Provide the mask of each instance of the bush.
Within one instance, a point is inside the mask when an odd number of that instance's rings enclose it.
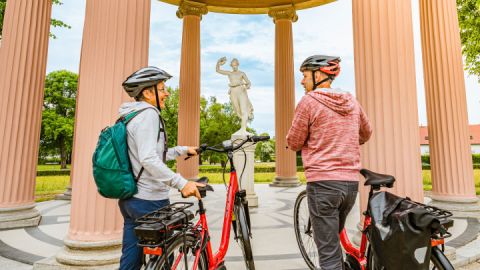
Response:
[[[472,154],[472,158],[473,164],[475,164],[480,165],[480,154]]]

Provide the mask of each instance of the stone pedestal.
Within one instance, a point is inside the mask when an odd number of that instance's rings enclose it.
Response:
[[[72,189],[71,185],[69,185],[66,190],[63,194],[56,195],[55,198],[57,200],[71,200]]]
[[[41,218],[40,213],[35,207],[35,204],[26,205],[22,206],[6,208],[0,208],[0,229],[8,229],[26,227],[30,227],[37,226],[39,223]]]
[[[35,263],[33,268],[36,270],[49,270],[92,269],[101,269],[103,270],[118,269],[119,265],[118,265],[121,252],[121,240],[116,240],[97,242],[93,242],[75,241],[67,239],[64,241],[65,246],[57,255],[56,257],[50,257]]]
[[[455,217],[471,217],[480,219],[480,203],[479,201],[475,202],[469,202],[467,201],[462,203],[462,202],[455,201],[457,202],[449,201],[441,201],[433,199],[432,200],[432,201],[428,204],[439,208],[442,209],[452,212]]]
[[[258,197],[254,190],[254,168],[255,148],[255,144],[251,143],[247,143],[243,145],[245,152],[239,151],[235,152],[233,157],[239,183],[239,187],[246,190],[247,194],[247,200],[250,207],[258,207]],[[235,146],[235,140],[239,140],[238,141],[246,139],[246,136],[238,135],[232,135],[231,139]],[[246,157],[246,162],[244,161]],[[241,174],[243,170],[243,175]]]

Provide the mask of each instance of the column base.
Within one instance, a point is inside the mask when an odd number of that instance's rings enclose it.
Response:
[[[251,207],[258,207],[259,203],[258,202],[258,195],[257,197],[256,193],[252,193],[254,194],[247,194],[246,198],[248,202],[248,206]]]
[[[278,177],[278,175],[270,185],[272,187],[297,187],[301,185],[301,183],[298,179],[298,177]]]
[[[480,203],[478,199],[476,200],[468,198],[460,198],[460,200],[455,200],[449,197],[448,200],[442,200],[446,197],[437,196],[432,194],[432,201],[427,204],[452,212],[455,217],[473,217],[480,218]]]
[[[65,239],[64,241],[65,245],[63,249],[55,256],[36,262],[33,269],[47,270],[82,269],[118,269],[121,255],[121,239],[98,242],[90,242],[76,241]]]
[[[55,198],[57,200],[71,200],[72,190],[72,189],[71,185],[69,185],[66,190],[63,194],[56,195]]]
[[[7,208],[0,208],[0,229],[11,229],[38,226],[40,222],[41,218],[40,212],[35,208],[35,203],[30,205],[22,206]]]

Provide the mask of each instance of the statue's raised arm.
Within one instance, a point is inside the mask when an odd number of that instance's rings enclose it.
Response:
[[[231,72],[229,71],[223,70],[219,67],[225,64],[227,59],[225,58],[227,57],[223,57],[221,58],[217,61],[216,68],[216,72],[223,75],[230,75]]]

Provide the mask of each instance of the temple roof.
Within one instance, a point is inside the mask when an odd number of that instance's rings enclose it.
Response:
[[[298,10],[310,8],[336,1],[337,0],[190,0],[189,2],[205,4],[209,12],[227,13],[234,14],[267,14],[270,8],[273,8],[283,6],[294,6]],[[183,0],[158,0],[160,1],[179,6]]]

